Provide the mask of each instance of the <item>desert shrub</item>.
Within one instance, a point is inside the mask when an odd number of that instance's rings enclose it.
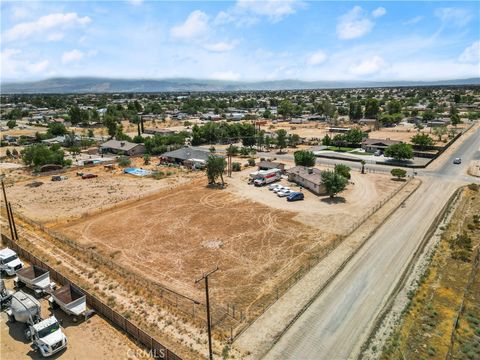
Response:
[[[119,165],[123,167],[129,166],[131,163],[131,161],[129,157],[125,156],[120,156],[118,162]]]
[[[480,186],[479,185],[475,183],[472,183],[468,185],[468,188],[473,191],[478,191],[480,188]]]
[[[255,159],[251,158],[247,160],[249,161],[248,162],[249,166],[255,166],[256,162],[255,164]]]
[[[241,169],[241,164],[237,162],[233,162],[232,165],[232,171],[240,171]]]

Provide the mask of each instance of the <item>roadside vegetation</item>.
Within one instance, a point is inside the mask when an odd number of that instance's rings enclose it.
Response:
[[[402,322],[386,343],[383,349],[378,349],[381,359],[480,359],[480,263],[479,255],[480,241],[480,194],[477,188],[473,186],[463,189],[457,208],[449,224],[445,229],[428,269],[420,279],[417,291],[410,291]]]

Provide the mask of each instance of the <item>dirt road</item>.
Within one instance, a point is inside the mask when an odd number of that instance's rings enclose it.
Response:
[[[312,304],[285,333],[266,356],[265,359],[348,359],[357,357],[361,346],[368,336],[375,318],[379,314],[431,224],[441,209],[457,187],[466,181],[472,182],[478,180],[465,176],[469,161],[480,158],[480,129],[477,127],[468,134],[463,142],[451,157],[462,157],[463,165],[455,166],[449,160],[439,159],[442,163],[434,173],[425,174],[421,188],[385,223]]]

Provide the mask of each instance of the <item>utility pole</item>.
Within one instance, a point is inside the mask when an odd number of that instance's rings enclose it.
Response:
[[[10,211],[9,203],[8,203],[4,184],[3,179],[1,181],[4,198],[5,206],[7,212],[7,216],[9,224],[11,236],[12,241],[15,241],[14,227],[13,227],[11,214]]]
[[[205,279],[206,304],[207,318],[208,335],[209,355],[209,360],[213,360],[212,344],[211,333],[211,320],[210,311],[209,296],[208,277],[219,269],[217,265],[216,268],[205,274],[199,279],[195,281],[195,284]]]

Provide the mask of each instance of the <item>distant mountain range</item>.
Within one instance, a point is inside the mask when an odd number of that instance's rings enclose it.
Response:
[[[380,82],[368,81],[314,81],[288,80],[260,81],[243,82],[239,81],[208,80],[184,78],[160,79],[156,80],[140,79],[122,79],[87,77],[77,78],[53,78],[39,81],[25,82],[12,82],[0,84],[1,93],[86,93],[93,93],[150,92],[158,92],[233,91],[264,90],[289,90],[312,89],[353,88],[379,87],[439,86],[480,85],[480,78],[437,81],[384,81]]]

